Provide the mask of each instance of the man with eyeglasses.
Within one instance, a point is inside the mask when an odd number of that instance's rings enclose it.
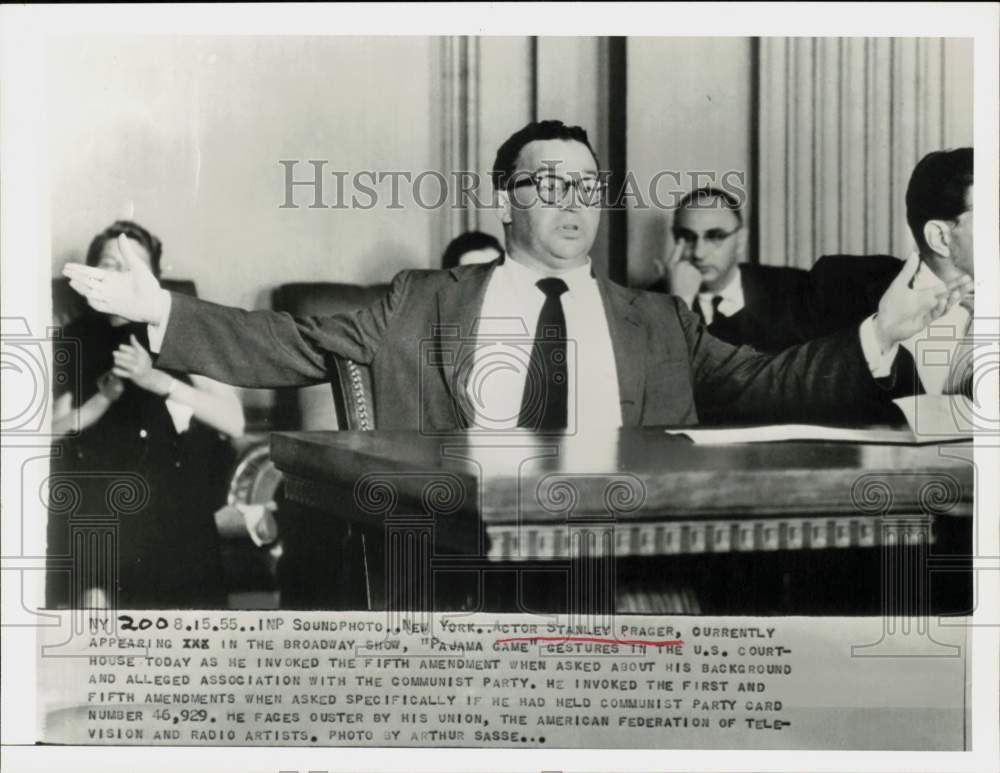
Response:
[[[502,432],[519,428],[556,433],[599,426],[692,425],[703,411],[743,422],[858,420],[885,405],[885,392],[867,365],[957,303],[966,284],[959,279],[933,291],[916,291],[906,286],[917,265],[913,260],[885,292],[877,318],[865,321],[869,334],[862,337],[856,327],[772,356],[722,343],[707,333],[698,317],[672,296],[627,289],[593,273],[589,255],[600,221],[602,185],[598,162],[584,129],[544,120],[521,128],[499,148],[492,174],[505,233],[506,255],[491,263],[437,271],[403,271],[385,296],[370,307],[355,312],[299,319],[271,311],[246,312],[164,292],[136,260],[129,275],[69,264],[63,272],[95,308],[149,324],[151,344],[158,349],[161,367],[199,373],[243,387],[298,386],[330,380],[329,352],[371,366],[377,428],[439,432],[465,428]]]
[[[803,292],[809,272],[794,268],[750,264],[745,262],[748,234],[739,200],[729,192],[713,187],[702,187],[685,194],[676,207],[672,228],[674,245],[668,258],[657,262],[663,276],[649,290],[672,293],[682,299],[702,320],[712,335],[726,342],[738,345],[747,344],[766,352],[778,352],[805,339],[790,341],[785,308],[789,298]]]

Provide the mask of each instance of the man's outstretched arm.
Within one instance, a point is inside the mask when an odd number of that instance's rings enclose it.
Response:
[[[863,421],[884,413],[891,393],[877,379],[891,375],[891,365],[900,342],[919,332],[957,303],[972,284],[968,276],[936,290],[914,290],[908,287],[909,279],[918,267],[917,259],[910,260],[882,296],[878,314],[863,323],[771,356],[761,354],[748,347],[733,347],[708,335],[696,316],[682,309],[678,311],[692,357],[696,397],[702,418],[739,422],[786,422],[803,421],[848,422]]]
[[[364,363],[370,362],[407,291],[409,275],[405,272],[396,277],[388,294],[367,309],[325,317],[295,318],[288,314],[270,311],[247,312],[164,291],[143,261],[133,254],[126,238],[119,237],[119,247],[130,269],[119,273],[70,263],[63,269],[72,287],[86,297],[93,309],[149,324],[152,349],[159,349],[158,367],[198,374],[237,386],[263,388],[306,385],[328,380],[326,357],[330,352]]]

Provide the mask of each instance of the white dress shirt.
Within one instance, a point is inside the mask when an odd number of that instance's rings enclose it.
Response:
[[[546,296],[535,283],[546,276],[509,258],[494,269],[487,286],[475,333],[476,344],[472,368],[464,376],[466,393],[475,412],[474,426],[481,429],[503,430],[516,428],[539,315]],[[566,283],[568,290],[560,296],[566,321],[568,390],[568,433],[581,428],[620,427],[622,420],[616,363],[604,306],[589,258],[585,264],[556,275]]]
[[[742,285],[742,273],[737,266],[726,286],[717,292],[700,292],[693,298],[684,298],[690,309],[695,310],[693,303],[697,302],[701,309],[706,326],[711,325],[714,319],[715,310],[712,304],[713,298],[717,296],[721,298],[718,309],[719,313],[727,317],[732,317],[744,307],[745,301]]]

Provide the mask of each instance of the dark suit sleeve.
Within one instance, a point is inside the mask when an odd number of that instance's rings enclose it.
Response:
[[[362,363],[371,363],[408,294],[412,272],[401,272],[394,280],[387,294],[367,308],[329,316],[296,318],[285,312],[240,310],[173,293],[171,310],[156,367],[203,375],[237,387],[270,388],[307,385],[328,380],[327,356],[332,353]]]
[[[696,403],[700,420],[704,422],[759,423],[816,422],[863,422],[882,418],[891,406],[888,393],[876,383],[864,358],[857,325],[824,338],[815,340],[773,355],[763,354],[747,346],[737,347],[718,340],[707,332],[697,316],[679,304],[674,304],[690,351]]]

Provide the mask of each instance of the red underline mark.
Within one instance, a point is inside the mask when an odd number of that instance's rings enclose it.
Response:
[[[567,636],[560,637],[556,636],[529,636],[527,637],[514,637],[496,640],[496,644],[520,641],[586,642],[610,644],[644,645],[649,646],[674,646],[683,644],[683,640],[662,640],[658,641],[638,639],[634,640],[622,640],[603,638]]]

